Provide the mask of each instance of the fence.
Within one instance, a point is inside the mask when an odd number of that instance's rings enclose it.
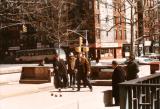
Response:
[[[127,81],[120,84],[120,109],[159,109],[160,107],[160,73],[156,73],[158,74],[153,74],[149,76],[132,80],[131,81]]]

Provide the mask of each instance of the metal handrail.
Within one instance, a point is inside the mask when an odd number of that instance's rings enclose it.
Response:
[[[160,106],[160,73],[156,73],[158,74],[153,74],[148,76],[136,79],[124,82],[119,84],[120,88],[120,109],[158,109]]]

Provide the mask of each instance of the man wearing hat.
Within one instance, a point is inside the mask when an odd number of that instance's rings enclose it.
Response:
[[[130,80],[138,78],[139,67],[137,62],[135,60],[135,56],[134,55],[130,55],[129,58],[126,69],[127,71],[127,80]]]
[[[91,92],[92,90],[92,86],[90,82],[87,77],[88,74],[89,76],[90,72],[90,66],[88,60],[82,56],[82,53],[79,53],[76,60],[75,65],[76,74],[77,84],[77,91],[80,91],[80,87],[81,81],[82,80],[84,84],[85,82],[85,86],[86,84],[89,88]]]

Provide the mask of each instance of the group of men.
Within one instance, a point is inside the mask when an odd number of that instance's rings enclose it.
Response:
[[[116,61],[112,61],[112,66],[114,70],[112,74],[112,96],[113,96],[115,101],[115,105],[119,105],[120,103],[119,89],[119,85],[118,84],[127,80],[127,81],[130,80],[138,78],[139,67],[138,66],[137,61],[136,63],[135,59],[134,55],[130,55],[132,56],[129,56],[129,58],[126,64],[128,65],[125,68],[121,66],[120,67]]]
[[[90,72],[90,66],[88,61],[82,53],[78,53],[77,56],[74,56],[73,53],[70,53],[69,58],[67,60],[67,65],[63,60],[58,57],[58,55],[54,58],[53,62],[54,74],[54,82],[55,88],[60,88],[58,89],[64,88],[70,86],[68,87],[72,87],[74,88],[76,82],[77,84],[77,91],[80,91],[81,81],[83,82],[84,87],[88,86],[91,92],[92,90],[92,86],[89,81],[88,78],[88,76]],[[68,80],[68,76],[69,74],[69,78]]]
[[[73,53],[70,53],[69,57],[67,61],[67,67],[66,64],[63,60],[58,57],[58,55],[54,58],[53,62],[54,74],[54,82],[55,88],[59,88],[59,89],[67,87],[74,87],[76,83],[77,85],[77,91],[80,91],[81,82],[83,82],[84,87],[88,86],[91,92],[92,90],[92,86],[89,80],[88,81],[88,77],[90,73],[90,65],[87,58],[82,53],[78,53],[75,57]],[[115,105],[119,105],[120,101],[119,90],[119,83],[124,82],[124,81],[138,78],[138,76],[139,68],[134,56],[135,55],[131,55],[126,63],[127,65],[125,68],[121,66],[120,67],[116,61],[112,61],[112,66],[114,70],[112,74],[112,95],[115,101]],[[69,78],[68,80],[68,76],[69,74]]]

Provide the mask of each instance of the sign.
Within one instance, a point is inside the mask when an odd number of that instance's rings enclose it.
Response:
[[[130,52],[125,52],[125,57],[129,57],[130,56]]]
[[[20,50],[20,46],[12,46],[14,47],[9,47],[8,50]]]
[[[145,41],[144,44],[144,46],[151,46],[151,41]]]
[[[114,47],[114,48],[118,47],[118,43],[103,43],[102,41],[101,46],[102,47],[108,47],[109,48]]]
[[[37,43],[37,48],[42,48],[42,44],[41,43]]]

